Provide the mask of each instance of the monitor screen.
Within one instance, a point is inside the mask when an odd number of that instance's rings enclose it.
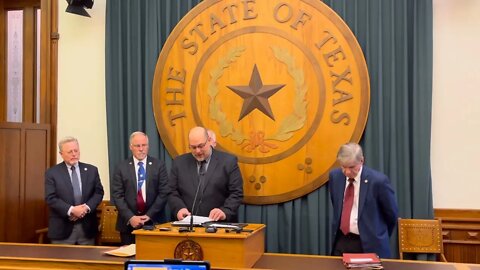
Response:
[[[125,262],[125,270],[209,270],[210,266],[209,262],[205,261],[192,261],[170,260],[152,260],[148,261],[134,260],[129,261]]]

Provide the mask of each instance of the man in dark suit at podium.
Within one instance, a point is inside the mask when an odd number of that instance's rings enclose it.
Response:
[[[132,233],[133,230],[140,228],[148,221],[159,222],[158,217],[162,210],[163,211],[167,200],[168,190],[168,174],[164,162],[148,155],[149,147],[148,135],[138,131],[131,134],[129,141],[129,147],[132,153],[132,157],[122,161],[116,166],[111,183],[111,198],[118,211],[118,216],[116,225],[116,229],[120,232],[121,242],[124,245],[135,243],[135,237]]]
[[[96,209],[103,199],[104,191],[100,179],[97,167],[85,163],[79,162],[80,156],[80,151],[77,139],[70,137],[66,137],[59,142],[59,153],[64,161],[47,170],[45,174],[45,195],[46,201],[50,209],[49,217],[48,236],[52,243],[57,244],[70,244],[95,245],[95,238],[98,232],[98,223],[96,213]]]
[[[179,221],[187,216],[192,215],[206,216],[215,221],[227,221],[236,222],[238,218],[237,210],[243,199],[243,180],[238,165],[236,157],[230,154],[216,150],[211,147],[211,139],[208,135],[207,129],[200,127],[196,127],[191,129],[188,136],[191,153],[187,153],[176,157],[173,161],[170,177],[170,187],[169,204],[174,214]]]
[[[330,172],[328,185],[334,212],[332,228],[334,233],[334,239],[332,255],[341,257],[343,253],[375,253],[383,258],[391,257],[389,238],[396,226],[398,210],[394,192],[387,176],[363,165],[364,161],[363,152],[361,146],[355,143],[349,143],[341,146],[338,152],[337,159],[341,167]]]

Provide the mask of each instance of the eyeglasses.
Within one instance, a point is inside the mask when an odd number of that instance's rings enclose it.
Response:
[[[61,154],[63,153],[71,155],[71,154],[75,153],[75,154],[79,153],[79,149],[72,149],[72,150],[60,152]]]
[[[144,148],[148,146],[148,144],[133,144],[131,145],[135,148],[139,148],[144,147]]]
[[[207,136],[207,140],[203,143],[196,145],[189,145],[189,148],[193,151],[197,149],[203,149],[206,145],[208,141],[208,137]]]

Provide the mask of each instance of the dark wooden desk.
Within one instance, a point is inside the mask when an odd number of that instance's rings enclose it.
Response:
[[[124,261],[128,258],[121,258],[107,255],[103,252],[119,247],[105,247],[83,246],[58,245],[38,244],[6,243],[0,243],[0,269],[93,269],[97,270],[108,269],[116,269],[123,270]]]
[[[256,263],[253,268],[258,268],[282,270],[305,269],[317,269],[340,270],[345,270],[340,257],[325,256],[305,255],[270,253],[265,253]],[[466,270],[480,270],[480,264],[468,264],[448,263],[401,260],[382,260],[385,270]]]
[[[117,247],[110,247],[70,246],[54,245],[32,244],[4,243],[0,243],[0,269],[18,270],[33,269],[91,269],[95,270],[112,269],[117,269],[122,270],[124,262],[128,258],[121,258],[105,255],[104,252]],[[345,270],[340,257],[268,253],[264,253],[251,269],[272,269],[281,270],[314,269]],[[415,261],[382,260],[386,270],[480,270],[480,264],[468,264],[446,263]],[[225,269],[236,269],[234,268],[222,268]]]

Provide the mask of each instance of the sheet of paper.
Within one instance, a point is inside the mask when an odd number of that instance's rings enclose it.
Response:
[[[242,230],[242,228],[236,225],[228,224],[216,223],[212,223],[207,226],[211,227],[222,228],[229,229]]]
[[[136,253],[136,245],[134,244],[129,244],[131,245],[123,246],[122,247],[112,250],[104,252],[109,255],[121,257],[127,257],[134,256]]]
[[[193,218],[193,224],[196,225],[200,225],[206,222],[208,222],[213,221],[207,217],[202,216],[198,216],[194,215]],[[173,224],[176,225],[189,225],[191,216],[188,216],[183,219],[184,220],[178,221],[174,221]]]

